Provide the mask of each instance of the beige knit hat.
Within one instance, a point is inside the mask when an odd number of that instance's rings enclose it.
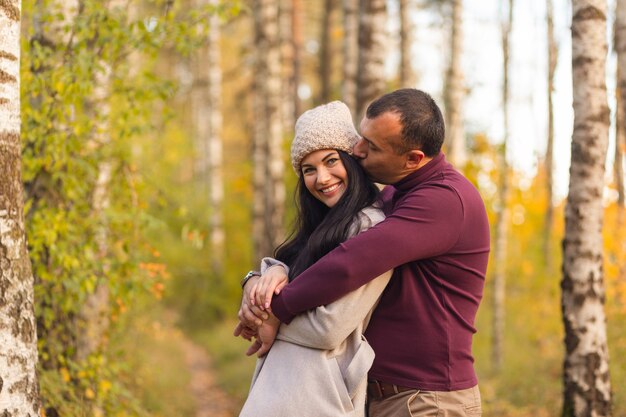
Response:
[[[305,112],[298,118],[295,127],[295,136],[291,148],[291,162],[296,173],[300,176],[300,165],[303,158],[312,152],[324,149],[336,149],[352,154],[352,149],[360,137],[355,129],[349,109],[342,101],[334,101],[327,104],[321,105]]]

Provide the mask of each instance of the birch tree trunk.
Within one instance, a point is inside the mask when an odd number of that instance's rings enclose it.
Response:
[[[603,247],[602,232],[603,214],[602,197],[604,185],[605,161],[608,143],[609,117],[605,79],[605,69],[607,49],[606,30],[606,16],[607,6],[605,0],[572,0],[572,53],[574,128],[572,139],[569,190],[565,211],[565,235],[563,241],[562,313],[565,332],[565,341],[563,416],[611,416],[611,390],[604,304],[605,296],[603,264]]]
[[[302,24],[302,5],[301,0],[292,0],[292,6],[291,11],[292,15],[291,22],[293,67],[293,71],[292,75],[293,79],[292,91],[294,103],[293,104],[293,117],[291,121],[287,126],[291,127],[295,126],[295,122],[302,112],[302,106],[298,91],[300,86],[302,70],[302,47],[303,43]]]
[[[223,202],[224,196],[223,173],[223,154],[222,131],[223,122],[221,97],[222,93],[222,82],[220,34],[221,29],[220,16],[215,12],[209,17],[207,37],[204,43],[198,50],[193,69],[193,85],[192,92],[194,136],[196,145],[197,171],[201,181],[201,186],[209,204],[207,224],[209,231],[210,258],[212,272],[219,277],[223,272],[224,249],[225,235],[223,223]],[[219,0],[200,0],[197,5],[217,7]]]
[[[626,0],[616,0],[615,37],[615,48],[617,55],[617,106],[616,129],[616,141],[614,171],[615,179],[618,191],[618,203],[621,208],[620,213],[623,217],[623,209],[626,205],[625,201],[624,178],[624,152],[626,149],[626,48]]]
[[[319,69],[319,74],[321,83],[320,92],[320,102],[325,103],[329,102],[331,98],[332,86],[332,73],[333,61],[332,38],[331,40],[333,16],[335,8],[335,0],[325,0],[321,29]]]
[[[342,0],[343,20],[344,37],[343,42],[343,61],[342,70],[343,80],[341,92],[342,101],[347,105],[351,112],[356,123],[362,115],[357,113],[356,100],[357,73],[359,54],[359,31],[359,20],[358,16],[359,0]]]
[[[499,154],[500,159],[499,168],[499,204],[495,226],[494,273],[493,279],[494,291],[493,334],[492,361],[496,370],[500,370],[502,366],[504,353],[505,305],[505,301],[507,246],[506,242],[508,231],[509,213],[508,204],[509,192],[508,175],[509,167],[507,159],[507,145],[510,132],[509,125],[509,83],[510,39],[513,17],[513,0],[509,0],[506,20],[502,24],[503,77],[502,94],[502,101],[504,121],[504,138],[501,150]]]
[[[546,9],[548,54],[548,70],[547,83],[548,89],[547,93],[548,103],[548,121],[547,144],[544,163],[546,179],[547,203],[544,222],[543,251],[544,263],[548,271],[552,271],[551,241],[554,212],[553,201],[553,161],[554,127],[554,107],[553,103],[554,85],[554,80],[558,57],[558,48],[554,34],[553,9],[553,0],[547,0],[546,5]]]
[[[626,254],[626,242],[624,230],[626,221],[626,212],[624,166],[624,154],[626,150],[626,31],[626,0],[616,0],[615,27],[615,48],[617,55],[617,88],[616,95],[617,99],[616,130],[616,140],[614,158],[614,173],[615,181],[618,193],[617,210],[617,220],[616,231],[617,241],[622,243],[617,247],[621,254]],[[622,262],[619,266],[619,276],[622,281],[626,280],[626,266]]]
[[[3,416],[39,416],[39,396],[36,372],[37,358],[37,341],[34,304],[33,276],[26,241],[24,221],[23,190],[21,175],[20,98],[20,38],[21,2],[17,0],[0,2],[0,173],[0,258],[0,411]]]
[[[412,67],[412,61],[411,48],[414,41],[414,26],[412,22],[411,16],[413,9],[413,2],[406,0],[399,0],[400,30],[400,53],[399,76],[399,84],[401,88],[415,88],[417,80],[416,79],[415,71]]]
[[[220,18],[218,14],[214,12],[209,19],[209,30],[207,40],[207,47],[208,65],[206,69],[208,73],[208,83],[207,87],[208,107],[207,134],[205,138],[206,144],[208,167],[208,181],[210,209],[209,223],[212,267],[214,272],[218,277],[223,271],[223,262],[225,255],[224,245],[225,239],[223,220],[223,204],[224,196],[223,173],[223,154],[222,131],[223,122],[221,97],[222,89],[221,52],[220,46],[221,32]],[[208,0],[208,4],[217,7],[220,0]]]
[[[296,75],[296,68],[299,72],[299,65],[294,62],[296,58],[296,49],[295,32],[301,30],[300,27],[295,26],[294,21],[295,16],[294,7],[298,7],[297,0],[280,0],[280,8],[279,12],[280,18],[280,41],[283,64],[282,90],[283,94],[281,114],[282,114],[282,125],[286,127],[291,127],[295,125],[296,115],[296,107],[299,107],[297,94],[296,79],[300,77]]]
[[[110,268],[108,263],[109,247],[109,227],[106,211],[110,205],[110,186],[113,170],[113,162],[109,159],[103,159],[98,164],[98,174],[92,196],[92,214],[98,224],[95,238],[98,250],[97,255],[101,265],[101,272],[94,293],[88,295],[80,312],[80,319],[82,328],[77,334],[76,356],[78,360],[85,360],[94,353],[104,348],[105,335],[109,327],[109,290],[108,275]],[[112,68],[110,63],[102,60],[99,65],[100,70],[95,74],[92,108],[95,114],[96,125],[92,141],[95,147],[105,148],[111,145],[110,125],[109,123]],[[126,4],[121,0],[113,0],[108,5],[109,13],[114,13]],[[65,5],[78,9],[79,5],[76,1],[67,1]]]
[[[386,29],[387,13],[385,0],[360,0],[359,15],[359,50],[357,84],[357,119],[363,117],[366,109],[370,102],[385,92],[385,70],[384,66],[388,44],[388,37]]]
[[[446,94],[445,105],[446,103],[447,146],[448,158],[457,168],[462,169],[465,165],[467,157],[466,153],[465,134],[463,122],[463,102],[465,94],[464,78],[461,65],[463,34],[463,0],[453,0],[452,5],[453,9],[450,39],[450,61],[448,70],[446,76]]]
[[[255,0],[255,32],[256,64],[254,78],[254,100],[255,126],[253,144],[254,180],[253,230],[255,254],[258,259],[271,253],[284,237],[284,227],[283,223],[285,198],[284,173],[284,163],[282,151],[282,129],[280,109],[281,103],[281,73],[278,28],[279,22],[278,3],[274,0]]]

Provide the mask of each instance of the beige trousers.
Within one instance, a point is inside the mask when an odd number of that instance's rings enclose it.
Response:
[[[418,390],[402,392],[386,399],[374,399],[368,400],[368,417],[464,417],[468,416],[477,417],[482,416],[481,400],[478,385],[468,389],[448,392],[442,391],[422,391]]]

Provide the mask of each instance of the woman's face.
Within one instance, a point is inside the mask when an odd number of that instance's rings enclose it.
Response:
[[[345,168],[340,158],[338,151],[331,149],[315,151],[309,154],[302,160],[301,167],[301,173],[307,190],[317,199],[327,206],[332,207],[337,203],[347,188],[348,182],[348,176]]]

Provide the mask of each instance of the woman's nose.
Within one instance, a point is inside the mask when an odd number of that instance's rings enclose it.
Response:
[[[317,182],[321,184],[325,184],[326,183],[331,179],[331,175],[329,171],[325,168],[322,168],[318,170]]]

